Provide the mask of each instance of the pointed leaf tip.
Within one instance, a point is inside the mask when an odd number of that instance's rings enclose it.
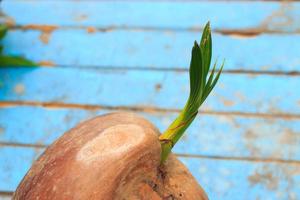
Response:
[[[210,33],[210,21],[208,21],[205,26],[205,30],[207,28],[209,31]]]
[[[196,40],[194,42],[194,46],[199,46]]]

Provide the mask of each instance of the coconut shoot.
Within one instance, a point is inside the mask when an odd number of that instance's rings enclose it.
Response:
[[[162,165],[167,158],[172,149],[195,118],[198,113],[199,108],[208,96],[216,84],[219,78],[223,68],[224,62],[222,64],[218,73],[214,76],[216,68],[217,62],[216,60],[210,73],[210,69],[212,52],[212,42],[210,24],[208,21],[203,31],[201,40],[199,45],[195,40],[192,50],[189,72],[190,80],[190,93],[187,102],[177,118],[173,122],[167,129],[159,138],[161,145],[162,149],[161,158],[161,163]]]

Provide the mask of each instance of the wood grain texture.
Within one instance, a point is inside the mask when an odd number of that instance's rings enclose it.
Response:
[[[296,22],[300,15],[298,11],[300,8],[300,3],[296,2],[253,2],[249,1],[243,2],[212,2],[208,1],[202,2],[197,2],[191,1],[186,3],[182,2],[170,2],[166,1],[154,2],[131,2],[125,1],[121,2],[93,1],[62,1],[28,1],[24,0],[22,1],[4,1],[2,6],[5,13],[13,18],[17,25],[36,24],[48,24],[62,26],[96,26],[104,28],[119,27],[172,28],[170,29],[193,29],[201,27],[209,20],[214,24],[214,29],[237,30],[244,30],[250,29],[270,31],[289,32],[299,32],[300,25]],[[19,15],[25,10],[31,10],[31,12],[25,15]]]
[[[180,158],[188,167],[207,192],[208,196],[212,199],[243,199],[247,200],[258,199],[282,200],[299,199],[299,194],[298,187],[300,183],[300,176],[299,165],[295,164],[273,163],[248,162],[238,161],[218,160],[210,159]],[[13,191],[16,187],[18,183],[29,168],[32,163],[32,160],[36,159],[42,149],[37,149],[21,147],[10,147],[2,146],[0,149],[1,155],[0,159],[1,163],[0,168],[3,173],[0,173],[1,180],[5,180],[5,184],[0,181],[0,190]],[[14,160],[10,159],[13,155]]]
[[[122,70],[87,70],[81,69],[59,68],[5,68],[1,69],[0,78],[2,85],[0,89],[0,101],[26,101],[49,102],[58,102],[91,105],[114,106],[154,107],[168,109],[182,109],[189,93],[188,72],[156,71]],[[300,83],[299,77],[280,76],[238,75],[223,74],[220,79],[218,84],[202,108],[203,110],[224,111],[232,111],[256,113],[291,113],[299,115],[300,111],[299,100],[300,102],[300,94],[294,90]]]
[[[174,148],[174,153],[192,155],[242,158],[249,159],[254,158],[270,160],[274,159],[283,160],[300,160],[300,148],[298,144],[300,143],[300,120],[257,118],[252,118],[237,116],[199,114],[195,121],[187,131],[183,138]],[[89,110],[61,108],[48,108],[29,106],[22,106],[20,107],[8,107],[0,109],[0,143],[6,143],[30,145],[49,145],[66,131],[73,127],[78,123],[82,121],[105,113],[114,112],[114,110],[107,110],[103,109],[95,110]],[[137,112],[157,126],[161,132],[165,130],[178,113],[166,112],[161,113],[157,112]]]
[[[24,31],[20,30],[11,30],[3,41],[5,54],[24,56],[43,65],[60,65],[72,67],[92,67],[99,68],[103,67],[118,68],[139,68],[162,69],[188,69],[190,60],[190,53],[194,40],[200,40],[201,31],[193,32],[159,31],[154,30],[148,31],[118,30],[106,32],[99,32],[89,33],[87,29],[80,30],[66,29],[58,29],[48,33],[48,27],[47,31],[31,30]],[[299,67],[300,59],[299,55],[300,47],[296,41],[300,41],[300,35],[264,34],[252,37],[226,36],[217,33],[213,35],[213,61],[218,58],[220,64],[226,57],[226,65],[225,70],[258,71],[278,71],[287,72],[300,71]]]

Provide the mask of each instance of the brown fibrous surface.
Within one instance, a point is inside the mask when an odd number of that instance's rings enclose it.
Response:
[[[160,157],[161,147],[158,139],[159,131],[149,122],[143,118],[131,113],[112,113],[114,114],[103,115],[81,123],[66,133],[52,144],[40,157],[33,165],[21,182],[14,195],[13,199],[71,199],[108,200],[112,199],[121,200],[186,200],[201,200],[207,199],[206,194],[184,165],[173,155],[170,156],[164,165],[160,165]]]

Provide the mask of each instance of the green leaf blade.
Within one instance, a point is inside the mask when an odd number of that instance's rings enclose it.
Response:
[[[210,66],[211,62],[212,52],[212,39],[211,34],[210,23],[208,22],[205,27],[202,35],[200,44],[202,51],[204,55],[203,56],[205,72],[205,76],[207,76]]]
[[[7,28],[4,24],[0,24],[0,39],[3,39],[7,32]]]
[[[13,56],[8,56],[0,55],[0,67],[31,67],[36,67],[37,65],[37,64],[31,61],[21,57]]]

